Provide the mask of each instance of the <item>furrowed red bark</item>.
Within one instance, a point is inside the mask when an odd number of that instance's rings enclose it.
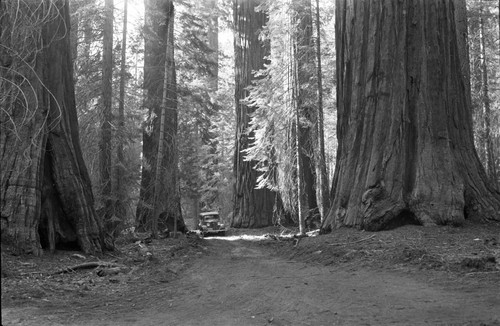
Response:
[[[48,239],[43,239],[53,249],[59,243],[76,242],[85,253],[99,253],[105,248],[101,223],[95,211],[89,176],[83,161],[79,140],[69,36],[69,18],[68,1],[59,0],[52,2],[25,1],[18,8],[4,6],[6,15],[1,17],[2,30],[8,32],[1,35],[3,47],[2,58],[10,58],[10,73],[2,76],[13,83],[2,85],[2,102],[0,148],[2,166],[1,173],[1,188],[2,240],[10,239],[21,251],[41,255],[40,235]],[[38,37],[9,39],[9,35],[21,35],[26,29]],[[30,60],[16,60],[19,53],[31,53]],[[15,21],[12,15],[23,19]],[[18,83],[19,87],[8,88]],[[17,23],[22,23],[23,30]]]
[[[476,153],[473,141],[471,112],[466,99],[466,86],[461,69],[460,52],[457,41],[453,1],[368,1],[338,0],[336,10],[336,37],[338,86],[338,134],[339,144],[332,193],[332,208],[322,226],[323,230],[344,225],[373,230],[388,228],[407,223],[416,223],[424,225],[447,224],[460,224],[467,218],[482,220],[500,220],[500,194],[489,181]]]

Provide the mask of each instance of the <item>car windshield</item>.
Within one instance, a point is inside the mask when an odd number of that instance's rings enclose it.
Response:
[[[202,219],[206,222],[217,222],[218,220],[218,216],[214,215],[209,215],[211,216],[206,216]]]

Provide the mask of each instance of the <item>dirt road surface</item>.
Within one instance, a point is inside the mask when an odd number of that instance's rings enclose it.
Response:
[[[113,296],[88,300],[76,300],[65,307],[56,304],[11,306],[2,307],[2,325],[251,325],[496,325],[500,325],[500,284],[495,285],[481,283],[462,285],[438,275],[434,280],[432,273],[407,273],[403,271],[358,266],[310,264],[278,254],[271,241],[254,241],[244,240],[238,237],[204,239],[202,248],[182,271],[172,280],[167,278],[139,284],[131,284],[130,288]]]

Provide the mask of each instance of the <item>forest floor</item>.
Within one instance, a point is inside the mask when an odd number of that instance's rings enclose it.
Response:
[[[341,228],[330,234],[298,239],[285,237],[291,230],[276,227],[256,230],[230,230],[226,237],[213,237],[201,239],[194,235],[177,239],[160,239],[140,244],[124,237],[118,244],[119,250],[100,257],[84,256],[77,252],[63,251],[41,257],[19,256],[8,246],[2,245],[2,274],[1,283],[2,325],[289,325],[500,325],[500,224],[481,225],[468,223],[462,228],[447,227],[427,228],[413,225],[376,233]],[[98,268],[68,270],[64,268],[98,261]]]

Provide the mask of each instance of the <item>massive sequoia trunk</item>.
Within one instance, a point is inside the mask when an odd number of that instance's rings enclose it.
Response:
[[[274,195],[268,188],[256,189],[257,172],[252,168],[257,162],[245,161],[243,151],[249,147],[249,143],[253,137],[253,133],[246,132],[249,126],[250,116],[256,108],[245,105],[239,102],[248,96],[246,87],[250,85],[253,77],[253,71],[264,68],[265,58],[269,53],[269,46],[259,41],[259,31],[264,25],[266,21],[266,13],[254,11],[261,1],[255,0],[234,0],[235,48],[235,93],[237,126],[236,131],[236,140],[234,164],[235,185],[233,218],[230,224],[234,227],[262,227],[271,225],[272,221],[274,201]]]
[[[41,242],[53,250],[58,243],[75,244],[88,253],[102,252],[103,246],[102,227],[94,208],[90,180],[83,161],[79,141],[70,50],[68,0],[48,1],[0,2],[0,39],[2,46],[0,50],[0,123],[1,197],[2,241],[9,240],[22,251],[38,255],[42,253]]]
[[[466,96],[466,85],[461,72],[460,51],[457,40],[453,1],[375,1],[338,0],[336,9],[338,128],[339,145],[332,191],[333,202],[328,217],[323,224],[323,230],[333,226],[355,226],[370,230],[378,230],[410,222],[426,225],[445,224],[461,224],[465,218],[500,220],[500,193],[490,184],[474,148],[471,115]]]

